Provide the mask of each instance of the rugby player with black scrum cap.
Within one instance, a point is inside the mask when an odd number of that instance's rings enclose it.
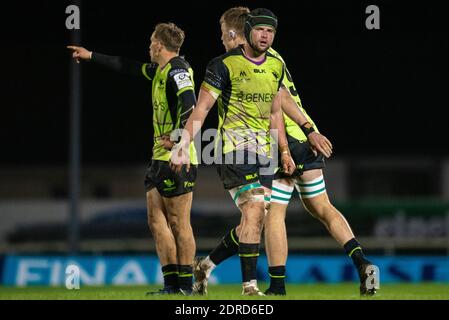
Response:
[[[155,29],[151,37],[149,52],[151,63],[142,63],[115,56],[111,56],[89,51],[84,48],[75,46],[68,46],[73,52],[73,59],[90,61],[116,71],[135,75],[151,82],[154,136],[154,142],[152,159],[146,171],[145,183],[148,215],[148,223],[154,239],[164,278],[164,286],[161,290],[149,294],[169,294],[182,293],[189,296],[192,291],[192,265],[196,249],[194,237],[190,221],[190,213],[192,201],[192,193],[195,183],[197,171],[197,160],[196,153],[193,143],[189,145],[190,153],[189,164],[192,165],[189,171],[183,170],[175,173],[169,167],[170,152],[163,147],[166,137],[183,128],[196,103],[192,69],[189,64],[184,58],[178,55],[185,38],[184,31],[172,23],[161,23],[156,25]]]
[[[368,289],[365,282],[368,275],[365,271],[373,264],[365,258],[361,246],[356,240],[346,219],[330,202],[326,192],[322,170],[324,166],[324,157],[330,157],[332,150],[332,146],[328,140],[318,132],[315,124],[304,109],[290,73],[286,67],[286,77],[282,80],[285,89],[281,90],[285,124],[290,151],[298,169],[293,175],[285,175],[280,167],[276,173],[273,182],[270,208],[265,221],[265,245],[269,266],[270,286],[264,293],[271,295],[286,295],[285,285],[286,265],[288,250],[285,222],[286,210],[295,185],[306,210],[314,217],[320,220],[352,259],[360,278],[360,295],[375,295],[375,288]],[[238,252],[240,225],[229,231],[206,258],[196,258],[194,268],[195,281],[194,286],[194,292],[198,294],[207,294],[207,287],[208,279],[212,271],[217,265]],[[235,7],[226,11],[221,17],[222,41],[224,46],[227,51],[252,40],[248,37],[248,27],[253,23],[245,15],[254,15],[245,7]],[[268,52],[274,55],[283,61],[282,57],[271,47]]]
[[[243,287],[242,295],[264,295],[257,286],[256,270],[261,234],[271,189],[272,174],[269,167],[271,148],[270,128],[278,131],[278,143],[283,170],[288,174],[292,174],[296,167],[289,152],[281,108],[281,99],[279,92],[284,74],[284,65],[282,61],[267,52],[273,42],[277,25],[277,19],[272,12],[266,9],[256,9],[260,16],[257,23],[250,31],[252,45],[246,43],[212,60],[208,65],[204,81],[201,87],[197,104],[184,129],[181,141],[173,147],[171,162],[174,170],[180,170],[185,165],[189,166],[188,146],[200,129],[209,111],[217,100],[219,111],[219,125],[215,151],[217,170],[225,188],[229,193],[242,214],[238,251],[240,257]]]

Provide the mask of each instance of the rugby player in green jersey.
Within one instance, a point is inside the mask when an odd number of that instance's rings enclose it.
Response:
[[[217,100],[219,111],[219,125],[215,150],[217,169],[224,186],[229,192],[242,214],[238,249],[241,265],[243,288],[242,295],[264,295],[257,287],[256,272],[257,261],[259,254],[259,247],[266,207],[269,203],[269,196],[271,189],[272,173],[268,167],[271,149],[270,128],[278,132],[278,142],[283,170],[288,174],[295,170],[295,165],[289,153],[281,109],[281,101],[279,91],[284,74],[284,66],[282,61],[267,52],[273,42],[277,25],[277,19],[272,12],[266,9],[255,9],[254,14],[255,18],[249,21],[251,25],[248,31],[252,39],[252,46],[246,43],[212,60],[208,65],[204,81],[200,90],[198,102],[183,131],[181,142],[173,147],[171,160],[174,171],[189,165],[187,147],[200,129],[209,111]]]
[[[193,78],[193,72],[188,62],[178,55],[185,37],[184,32],[173,23],[161,23],[156,26],[151,38],[149,53],[152,63],[140,63],[119,57],[106,55],[89,51],[84,48],[75,46],[67,46],[73,51],[73,59],[90,61],[116,71],[128,73],[141,77],[152,82],[152,95],[154,142],[152,159],[146,171],[145,183],[149,226],[156,244],[156,248],[162,269],[164,280],[164,288],[153,294],[169,294],[181,292],[188,295],[192,290],[192,266],[196,247],[190,221],[190,213],[192,201],[192,192],[194,187],[197,171],[197,162],[196,153],[193,143],[189,146],[190,150],[189,162],[192,166],[189,171],[183,170],[176,173],[171,170],[169,166],[170,152],[162,146],[164,137],[171,134],[178,129],[183,128],[196,103]]]
[[[269,265],[270,285],[265,294],[286,295],[285,278],[288,250],[285,223],[286,210],[294,188],[299,192],[303,205],[308,212],[324,224],[330,233],[352,258],[360,277],[360,294],[365,295],[371,295],[375,293],[375,289],[367,289],[365,283],[367,276],[365,271],[371,263],[364,257],[360,244],[356,241],[349,225],[344,217],[330,202],[326,192],[322,170],[324,166],[323,156],[330,157],[332,150],[332,146],[328,140],[318,132],[316,126],[304,109],[288,69],[286,69],[286,76],[283,81],[282,104],[287,135],[292,156],[298,169],[292,176],[288,176],[283,173],[281,168],[275,173],[272,189],[270,210],[265,220],[265,246]],[[213,269],[224,260],[238,252],[238,244],[241,226],[238,226],[225,235],[217,247],[204,259],[196,258],[194,268],[195,279],[194,293],[207,294],[207,281]],[[247,42],[245,35],[245,16],[251,12],[245,7],[236,7],[228,10],[223,14],[220,20],[223,44],[228,51]],[[282,57],[271,47],[269,52],[283,61]]]

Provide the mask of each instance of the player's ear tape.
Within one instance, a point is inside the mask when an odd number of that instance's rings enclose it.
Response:
[[[300,126],[301,129],[306,136],[308,136],[310,133],[315,132],[315,131],[314,127],[309,123],[311,122],[305,122],[304,124]]]
[[[229,36],[231,39],[235,39],[236,35],[236,32],[233,30],[229,30]]]

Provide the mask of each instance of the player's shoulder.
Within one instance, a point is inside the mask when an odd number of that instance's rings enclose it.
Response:
[[[283,71],[285,68],[285,64],[284,62],[280,56],[276,51],[272,50],[272,51],[266,51],[267,61],[271,61],[270,64],[271,67],[279,72],[283,73]]]
[[[274,48],[270,47],[271,48],[267,51],[267,55],[271,56],[278,59],[284,63],[285,63],[284,60],[278,51],[277,52]]]
[[[170,64],[171,68],[169,74],[171,76],[180,72],[184,72],[189,70],[191,67],[189,63],[182,57],[181,56],[177,56],[170,60]]]
[[[238,46],[238,47],[232,49],[227,52],[223,55],[225,58],[235,56],[243,56],[243,53],[242,46]]]
[[[243,56],[242,49],[239,47],[236,48],[232,49],[223,54],[216,57],[212,59],[209,63],[211,65],[217,64],[221,64],[230,57],[237,56]]]
[[[281,56],[278,52],[271,48],[266,52],[266,54],[268,59],[273,59],[278,61],[282,64],[284,64],[284,61]]]
[[[171,66],[175,68],[183,68],[187,69],[190,68],[190,65],[188,61],[182,56],[177,56],[173,58],[170,61]]]

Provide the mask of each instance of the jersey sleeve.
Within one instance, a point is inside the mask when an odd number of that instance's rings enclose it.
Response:
[[[206,71],[205,77],[202,86],[205,89],[216,99],[228,85],[230,81],[229,76],[229,72],[227,68],[224,64],[221,58],[216,58],[211,61],[208,65]]]
[[[188,69],[182,68],[175,68],[170,71],[168,75],[168,79],[181,105],[180,116],[180,120],[179,124],[180,128],[184,128],[184,126],[193,110],[196,103],[196,97],[194,89],[194,85],[193,80],[190,73]]]
[[[278,87],[278,91],[280,90],[283,85],[283,83],[285,75],[286,66],[284,62],[282,62],[281,73],[279,80]]]
[[[132,75],[137,76],[143,76],[151,81],[154,75],[157,65],[153,63],[149,64],[136,61],[122,57],[118,56],[113,56],[102,54],[97,52],[93,52],[91,61],[104,67],[111,70],[118,72]]]

